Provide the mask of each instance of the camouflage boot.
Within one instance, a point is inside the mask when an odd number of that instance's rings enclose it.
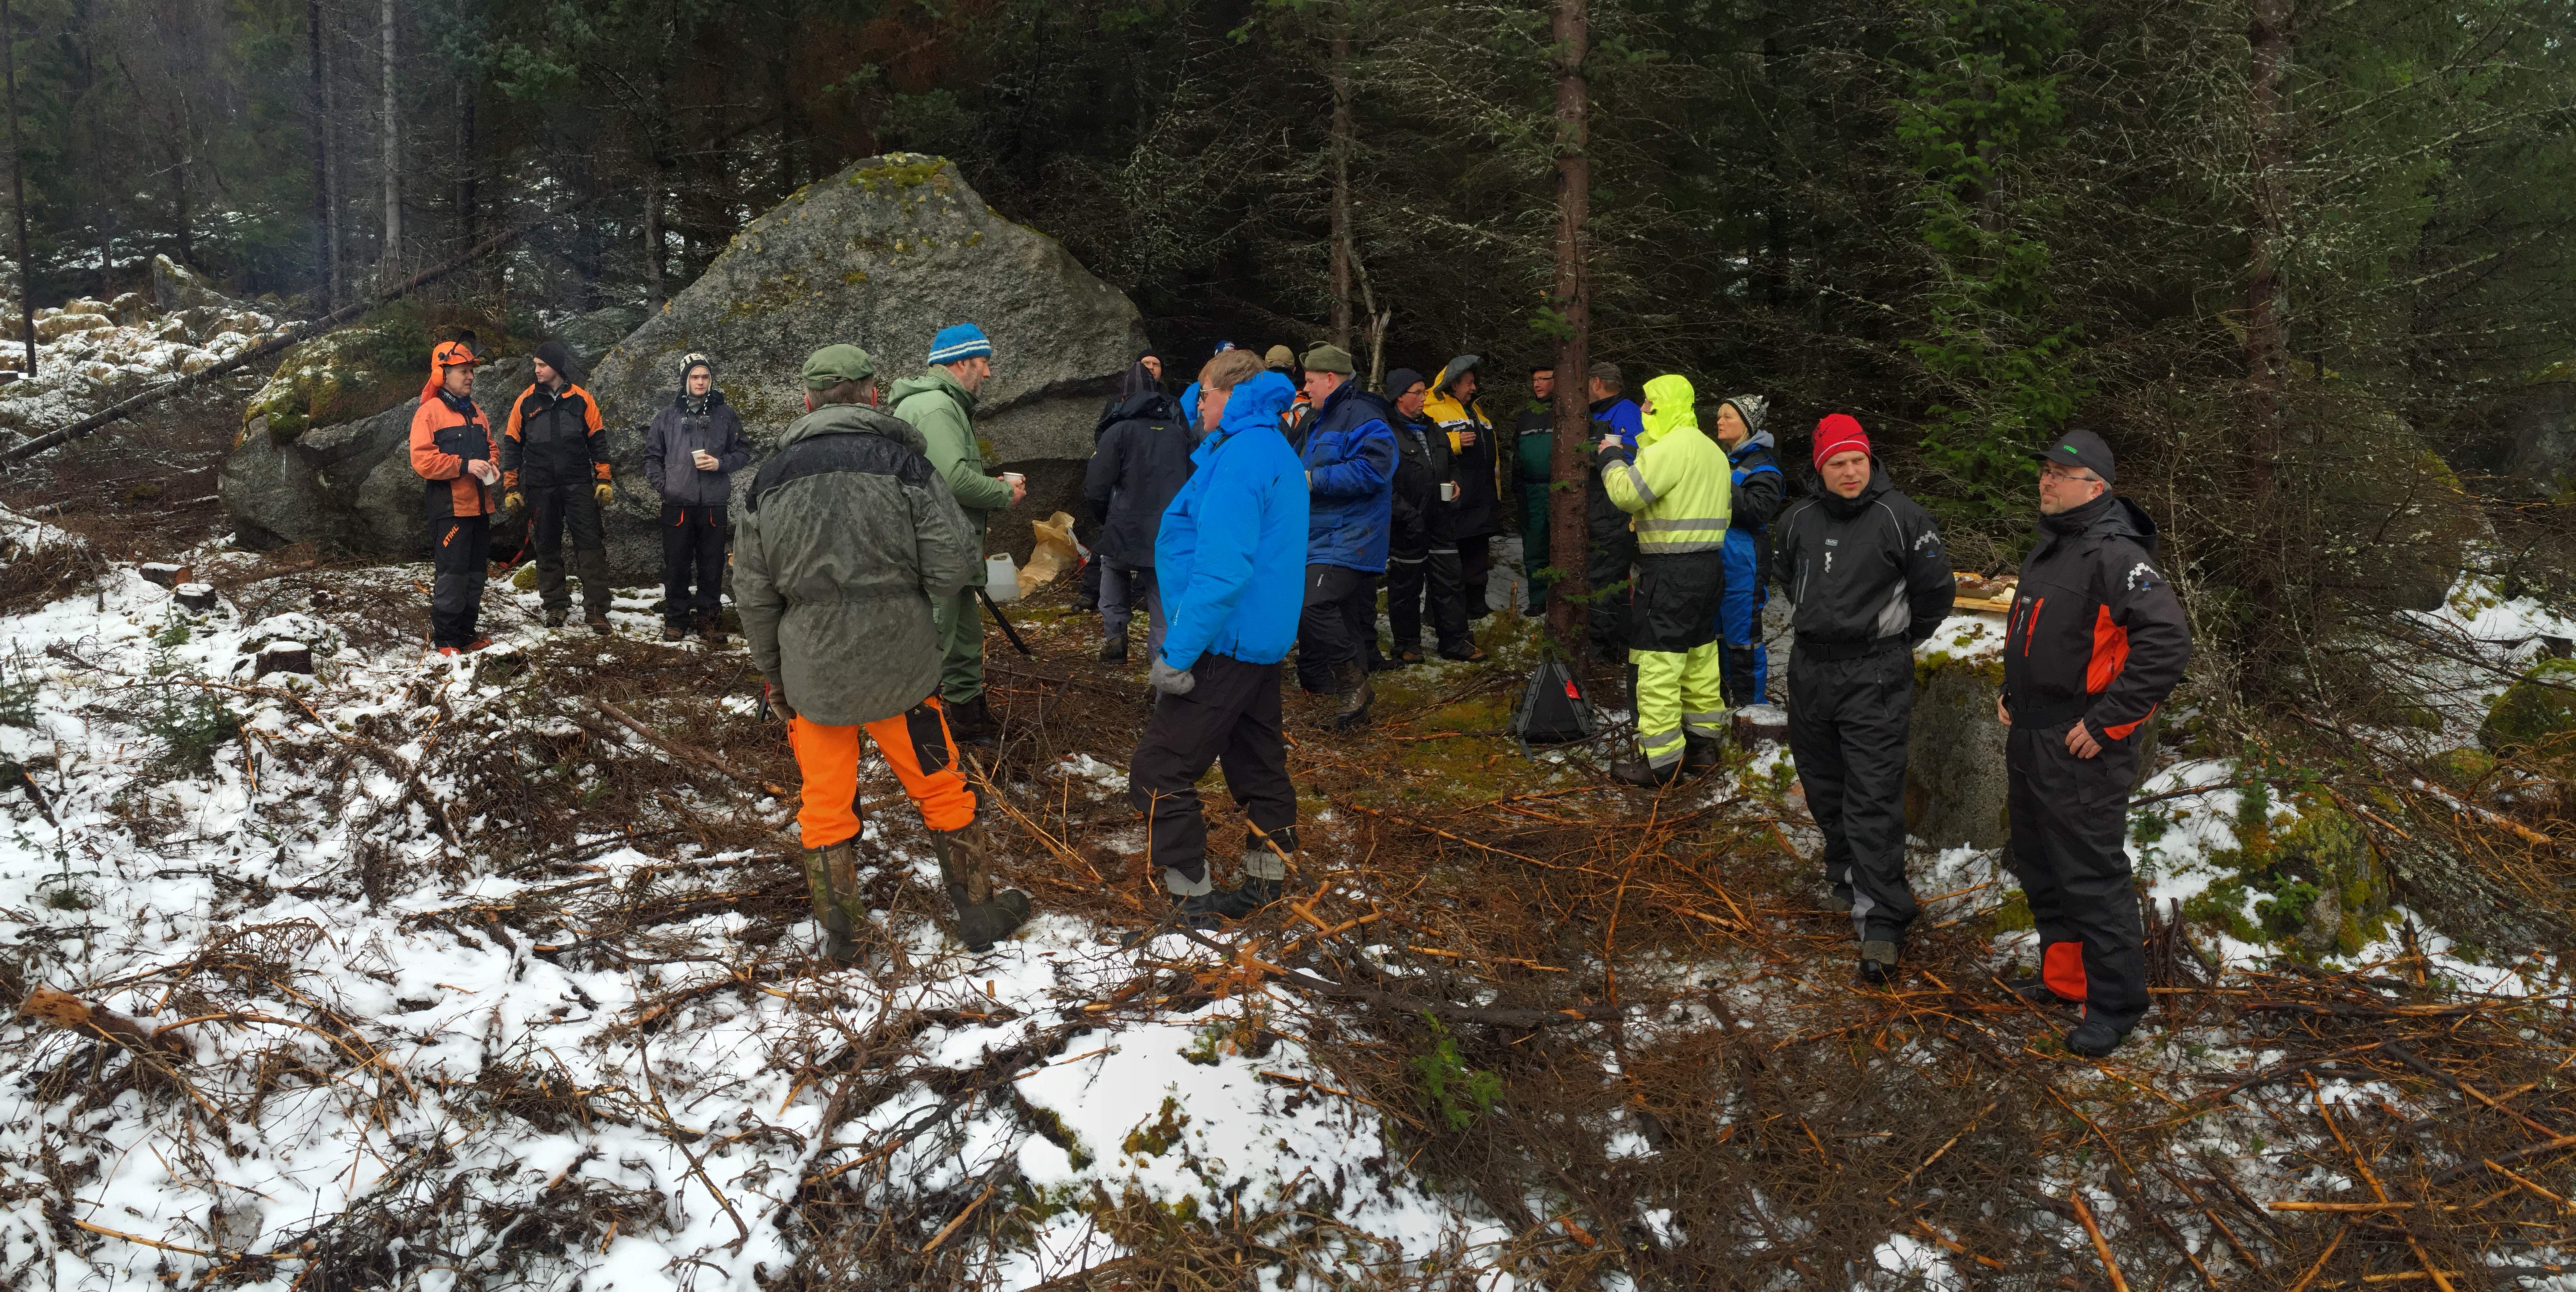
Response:
[[[860,958],[856,934],[868,924],[869,907],[861,895],[856,874],[856,839],[851,839],[825,848],[804,850],[803,859],[813,916],[825,931],[823,953],[838,965],[855,964]]]
[[[982,953],[1025,922],[1031,910],[1027,895],[1013,888],[994,892],[990,871],[994,849],[988,826],[979,818],[956,830],[930,832],[944,883],[956,914],[958,936],[970,952]]]

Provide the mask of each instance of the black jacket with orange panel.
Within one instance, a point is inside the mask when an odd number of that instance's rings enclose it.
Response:
[[[558,392],[539,383],[531,385],[513,404],[501,443],[500,461],[505,489],[587,486],[610,480],[611,470],[606,451],[603,421],[594,398],[579,385],[568,383]]]
[[[2097,735],[2113,740],[2126,739],[2182,679],[2191,651],[2188,623],[2170,584],[2153,566],[2157,544],[2155,523],[2129,499],[2107,493],[2090,503],[2039,521],[2040,541],[2023,562],[2018,594],[2008,621],[2003,695],[2015,726],[2048,728],[2082,717]]]
[[[488,422],[470,397],[446,395],[434,382],[426,387],[411,423],[408,442],[411,466],[425,481],[425,510],[431,520],[488,515],[494,511],[494,494],[465,467],[470,460],[493,460],[497,454]]]

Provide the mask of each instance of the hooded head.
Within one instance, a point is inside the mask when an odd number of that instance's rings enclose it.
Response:
[[[568,347],[559,340],[548,340],[538,345],[534,357],[555,371],[561,382],[568,386],[579,382],[582,378],[577,362]]]
[[[1122,377],[1117,400],[1119,406],[1124,407],[1140,396],[1162,394],[1162,388],[1158,379],[1142,358],[1132,365]]]
[[[1697,429],[1695,391],[1688,379],[1676,374],[1667,374],[1648,381],[1644,384],[1642,405],[1650,409],[1641,413],[1643,429],[1638,439],[1640,446],[1655,442],[1677,428],[1686,427]]]
[[[1280,414],[1293,402],[1295,391],[1284,375],[1265,370],[1243,381],[1232,389],[1220,421],[1221,430],[1228,436],[1260,428],[1278,429]]]
[[[1438,397],[1450,394],[1461,377],[1478,369],[1481,363],[1481,356],[1468,354],[1454,357],[1440,372],[1436,380],[1431,383],[1430,392],[1432,396]]]

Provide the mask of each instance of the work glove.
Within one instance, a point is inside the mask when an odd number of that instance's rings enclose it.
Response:
[[[516,513],[524,511],[525,507],[524,493],[515,489],[505,494],[502,505],[505,512]]]
[[[1149,676],[1149,683],[1152,688],[1164,694],[1185,695],[1195,688],[1195,678],[1189,670],[1172,668],[1159,654],[1152,660]]]
[[[613,485],[605,480],[596,484],[594,488],[594,497],[598,505],[604,508],[612,503],[615,495]]]

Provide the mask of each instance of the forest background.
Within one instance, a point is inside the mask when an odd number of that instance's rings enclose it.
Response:
[[[2567,196],[2576,180],[2576,11],[2564,0],[2124,0],[2064,7],[2034,0],[1588,0],[1588,350],[1632,373],[1685,372],[1705,394],[1765,392],[1789,462],[1822,411],[1855,412],[1885,447],[1902,484],[1942,511],[1962,566],[2000,569],[2028,542],[2030,446],[2069,425],[2101,430],[2122,455],[2121,486],[2156,513],[2207,648],[2197,675],[2222,695],[2366,703],[2367,671],[2323,652],[2335,624],[2439,599],[2463,564],[2489,565],[2513,588],[2563,590],[2559,463],[2533,446],[2563,424],[2576,321]],[[1187,369],[1219,338],[1257,346],[1338,338],[1385,367],[1485,354],[1490,407],[1507,419],[1566,324],[1555,299],[1560,8],[1540,0],[753,0],[13,0],[6,18],[35,303],[139,288],[156,252],[314,315],[554,210],[580,209],[444,286],[439,311],[517,338],[604,303],[660,304],[762,210],[853,159],[902,148],[951,156],[1001,213],[1054,236],[1143,307],[1151,336]]]

